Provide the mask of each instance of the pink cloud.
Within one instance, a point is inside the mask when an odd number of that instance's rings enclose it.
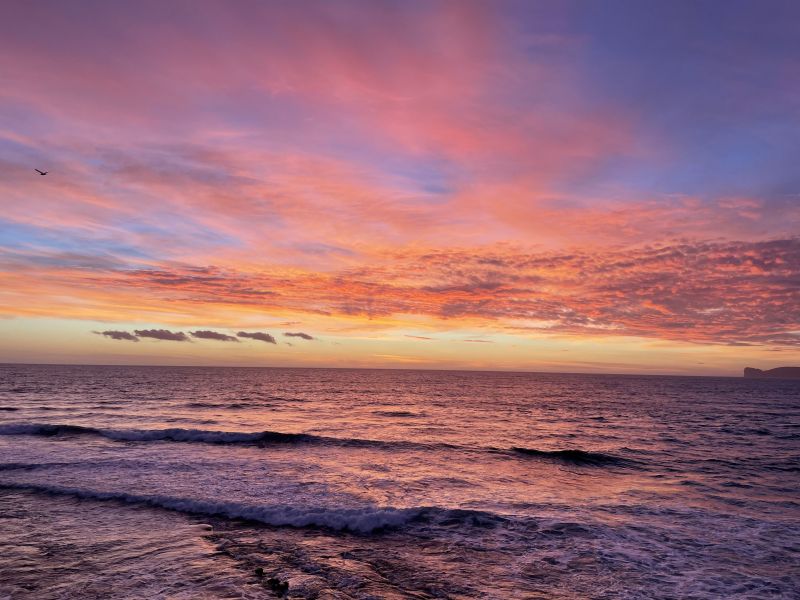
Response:
[[[800,344],[800,300],[796,284],[800,262],[800,239],[791,238],[760,242],[703,242],[566,252],[525,252],[505,246],[396,252],[358,268],[326,273],[299,270],[247,272],[216,268],[191,268],[164,265],[161,269],[125,270],[108,265],[53,270],[49,263],[29,263],[26,269],[9,279],[14,290],[27,291],[25,302],[10,310],[14,314],[62,315],[66,307],[49,299],[69,294],[81,299],[80,305],[130,321],[170,305],[185,315],[206,316],[223,309],[252,310],[349,318],[381,319],[385,328],[404,315],[424,323],[458,327],[470,324],[498,331],[583,336],[634,336],[708,343],[789,346]]]

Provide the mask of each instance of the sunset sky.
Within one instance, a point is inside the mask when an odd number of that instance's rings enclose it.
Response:
[[[297,1],[4,1],[0,13],[0,362],[446,368],[739,375],[744,366],[767,368],[800,363],[800,2],[707,2]]]

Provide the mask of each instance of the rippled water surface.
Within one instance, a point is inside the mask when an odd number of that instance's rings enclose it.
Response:
[[[709,378],[360,370],[26,366],[0,364],[0,598],[360,598],[800,598],[800,382]]]

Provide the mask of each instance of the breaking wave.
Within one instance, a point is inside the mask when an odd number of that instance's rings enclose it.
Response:
[[[458,448],[448,444],[429,444],[401,441],[391,441],[350,438],[340,438],[301,433],[290,433],[273,431],[239,432],[179,428],[159,429],[104,429],[77,425],[61,424],[23,423],[0,425],[0,435],[29,435],[38,436],[77,435],[94,435],[117,441],[147,442],[156,441],[189,442],[215,444],[248,445],[291,444],[308,444],[362,447],[411,448],[429,449],[434,448]]]
[[[303,433],[290,433],[273,431],[245,432],[176,428],[162,429],[106,429],[66,424],[21,423],[0,425],[0,435],[66,436],[71,435],[93,435],[116,441],[139,442],[155,442],[159,441],[233,445],[265,446],[270,445],[317,445],[390,449],[407,449],[430,450],[443,449],[478,452],[486,452],[513,457],[523,456],[584,466],[632,466],[636,461],[605,453],[584,451],[579,449],[543,450],[520,447],[515,447],[508,449],[460,446],[446,443],[428,443],[329,437]]]
[[[415,523],[443,526],[463,525],[481,527],[492,527],[507,522],[509,518],[484,511],[442,508],[433,506],[427,507],[398,508],[388,507],[329,508],[282,505],[255,505],[233,502],[220,502],[163,495],[135,494],[113,491],[104,491],[46,484],[2,482],[0,488],[22,490],[96,500],[110,500],[150,506],[190,514],[253,521],[276,527],[313,527],[360,533],[371,533],[400,528]]]

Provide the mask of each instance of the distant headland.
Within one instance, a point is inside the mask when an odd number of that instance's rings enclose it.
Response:
[[[800,367],[784,367],[774,368],[766,371],[759,369],[748,367],[744,368],[744,378],[769,378],[792,379],[800,379]]]

